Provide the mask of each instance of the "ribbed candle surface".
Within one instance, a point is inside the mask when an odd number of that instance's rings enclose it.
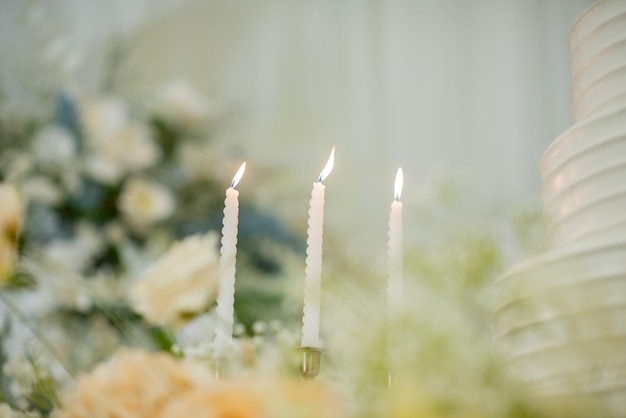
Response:
[[[234,313],[234,302],[237,242],[239,204],[238,199],[239,192],[231,186],[226,191],[220,255],[220,279],[216,310],[217,320],[215,346],[218,355],[224,354],[224,350],[229,346],[232,340]]]
[[[402,202],[398,200],[394,200],[391,205],[388,235],[388,274],[387,299],[388,310],[391,320],[401,310],[402,306],[403,278],[403,257],[402,253],[403,241],[403,233],[402,229],[403,225],[403,207]]]
[[[401,199],[403,184],[403,171],[400,166],[396,173],[394,191],[394,200],[391,205],[388,235],[388,265],[387,310],[389,323],[391,327],[404,307],[402,298],[403,292],[403,207]]]
[[[304,289],[304,299],[303,322],[301,345],[304,347],[320,347],[320,339],[319,335],[320,323],[321,270],[322,264],[323,225],[324,205],[324,194],[325,186],[320,182],[314,182],[310,203],[308,227],[307,250]]]

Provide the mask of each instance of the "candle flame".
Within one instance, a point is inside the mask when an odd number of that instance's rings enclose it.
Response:
[[[246,165],[246,162],[244,162],[239,169],[233,178],[231,183],[230,186],[232,188],[236,187],[239,182],[241,179],[244,173]]]
[[[334,164],[334,158],[335,146],[333,146],[330,156],[326,165],[321,172],[318,178],[318,182],[321,182],[329,175],[333,168]]]
[[[394,196],[395,200],[399,201],[401,198],[402,191],[403,185],[403,171],[401,167],[399,167],[397,171],[395,181]]]

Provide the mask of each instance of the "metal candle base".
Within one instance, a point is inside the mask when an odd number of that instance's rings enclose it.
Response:
[[[319,374],[321,361],[321,357],[323,350],[317,348],[307,347],[300,348],[301,354],[301,362],[300,373],[303,378],[307,381],[312,381]]]
[[[213,366],[214,373],[214,377],[217,379],[224,379],[226,376],[226,367],[225,360],[222,356],[218,358],[214,359]]]

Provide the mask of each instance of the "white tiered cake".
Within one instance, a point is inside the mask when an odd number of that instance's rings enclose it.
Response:
[[[496,346],[506,363],[507,368],[533,391],[541,396],[585,398],[596,409],[602,408],[602,416],[626,416],[626,0],[605,0],[594,3],[573,24],[569,37],[574,125],[558,137],[547,149],[540,161],[547,249],[545,253],[513,267],[497,280],[495,287],[493,323]]]

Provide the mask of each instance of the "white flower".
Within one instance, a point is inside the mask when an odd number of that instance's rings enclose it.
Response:
[[[33,157],[30,152],[26,153],[16,152],[7,152],[6,158],[7,156],[6,178],[8,182],[18,182],[30,173],[35,166]]]
[[[119,130],[113,135],[103,139],[94,144],[91,155],[87,158],[85,170],[90,175],[96,179],[109,184],[120,181],[125,175],[148,168],[155,164],[160,158],[160,152],[154,143],[147,128],[139,124],[131,124]]]
[[[111,97],[98,100],[87,101],[81,105],[81,120],[89,141],[98,142],[113,135],[128,123],[128,110],[125,104],[120,100]]]
[[[82,273],[93,261],[94,257],[102,250],[104,243],[99,231],[92,225],[88,223],[79,223],[74,236],[70,239],[60,239],[54,240],[45,246],[35,255],[24,255],[21,260],[21,269],[36,278],[37,286],[26,294],[30,296],[19,302],[21,309],[43,315],[59,307],[73,309],[84,312],[90,309],[93,304],[92,295],[90,288],[94,281],[82,279]]]
[[[121,244],[124,240],[126,236],[124,228],[121,223],[116,221],[112,221],[106,225],[104,229],[104,233],[108,241],[113,244],[117,245]]]
[[[171,249],[154,264],[139,280],[131,290],[131,301],[136,311],[143,315],[146,320],[157,325],[170,325],[175,326],[182,325],[191,315],[202,311],[215,300],[219,281],[219,255],[217,249],[218,235],[213,232],[202,236],[192,236],[174,244]]]
[[[85,222],[81,222],[77,225],[75,236],[70,239],[62,239],[54,240],[44,248],[44,253],[47,258],[62,268],[68,271],[79,273],[88,267],[94,256],[100,252],[104,245],[103,239],[100,232],[91,224]]]
[[[39,131],[34,138],[33,151],[36,160],[45,167],[62,168],[67,164],[71,162],[76,153],[76,144],[70,132],[65,128],[55,125],[48,125]]]
[[[231,172],[233,161],[229,161],[222,156],[228,152],[219,148],[214,144],[203,143],[202,142],[185,142],[179,147],[177,155],[180,165],[191,179],[213,179],[223,177],[223,181],[228,181],[228,177],[233,175]]]
[[[90,296],[94,304],[101,306],[114,306],[126,301],[127,297],[128,286],[123,277],[116,277],[100,272],[99,273],[85,281],[85,283],[89,289]]]
[[[176,342],[173,348],[186,359],[192,359],[198,361],[210,361],[215,359],[216,355],[214,342],[215,332],[218,318],[214,308],[206,313],[200,314],[193,318],[176,330],[175,339]],[[238,352],[236,345],[234,352],[229,353],[235,359]]]
[[[44,372],[36,363],[25,356],[21,356],[12,359],[4,364],[2,368],[2,373],[10,379],[9,390],[18,403],[21,408],[26,408],[27,404],[26,397],[31,393],[33,385],[38,381],[38,372],[45,375],[41,377],[48,377]]]
[[[211,311],[201,314],[192,319],[176,331],[176,341],[178,346],[183,350],[189,347],[196,346],[209,342],[212,343],[214,339],[216,324],[217,326],[217,315],[214,309]]]
[[[253,332],[256,334],[262,334],[266,333],[268,328],[267,323],[266,323],[263,321],[255,321],[253,325]]]
[[[88,311],[93,304],[85,280],[72,271],[68,270],[64,265],[49,259],[41,261],[30,257],[24,257],[21,265],[24,270],[37,279],[37,285],[35,289],[24,294],[20,304],[22,310],[43,316],[59,308],[76,310],[82,312]]]
[[[191,129],[197,128],[208,121],[217,117],[219,110],[215,105],[208,102],[192,88],[190,84],[183,80],[179,80],[168,83],[164,86],[157,95],[156,101],[154,105],[154,109],[155,113],[166,121],[184,128]]]
[[[118,205],[121,212],[131,225],[140,229],[162,220],[170,216],[173,212],[175,208],[175,202],[174,198],[169,190],[163,186],[155,182],[149,180],[137,178],[132,178],[124,185]]]
[[[161,157],[161,151],[154,142],[148,129],[145,125],[129,120],[127,109],[123,103],[115,99],[104,99],[99,101],[87,103],[83,108],[83,122],[86,132],[89,155],[86,160],[84,169],[91,177],[108,184],[118,182],[127,174],[146,169],[154,165]]]
[[[48,177],[42,176],[34,176],[24,180],[21,189],[26,202],[35,201],[41,202],[50,205],[57,205],[63,200],[63,194],[59,189]]]
[[[12,409],[8,404],[4,403],[0,403],[0,418],[43,418],[38,412],[30,411],[20,411]]]

